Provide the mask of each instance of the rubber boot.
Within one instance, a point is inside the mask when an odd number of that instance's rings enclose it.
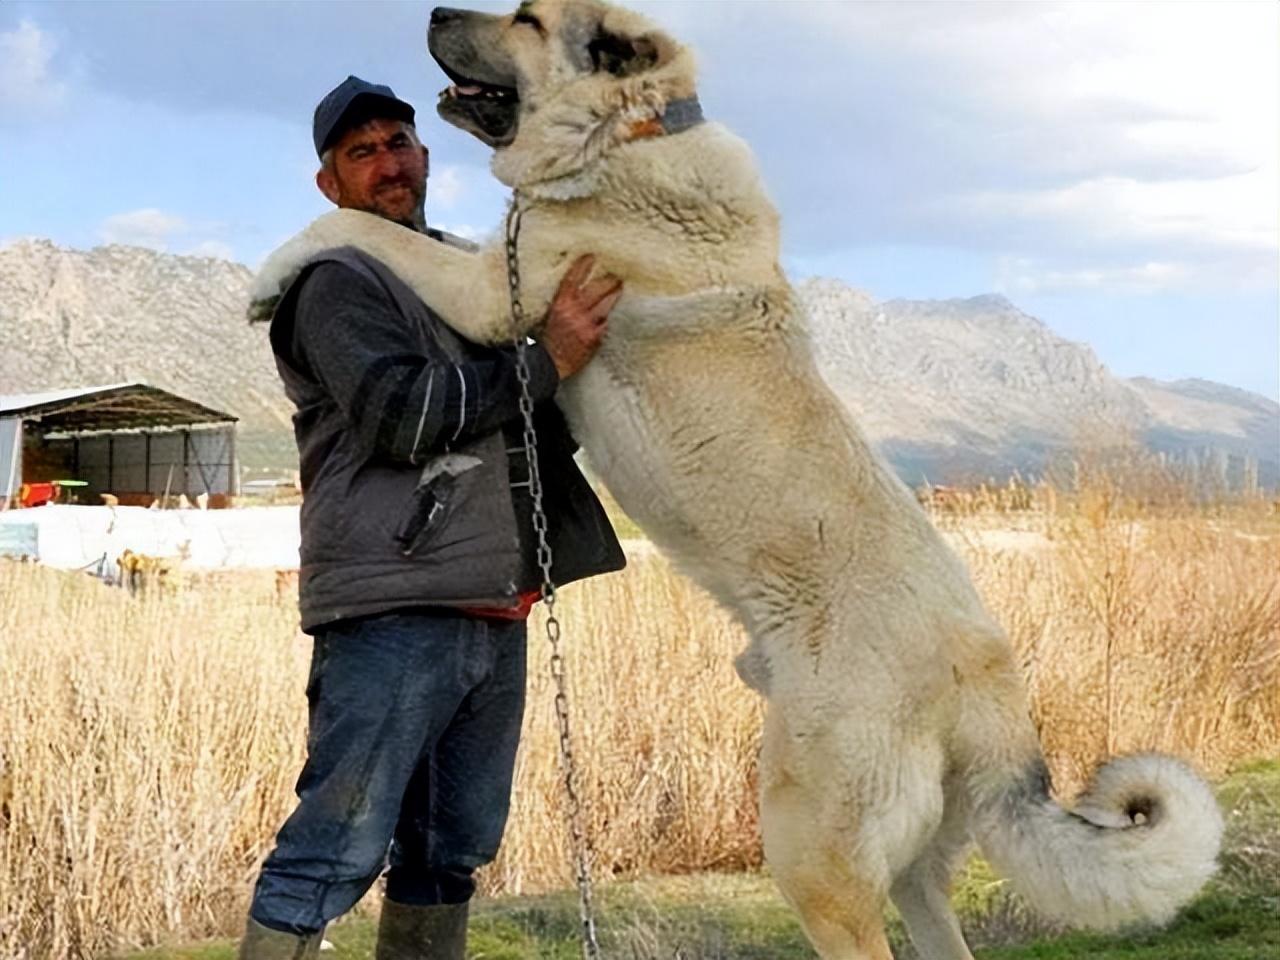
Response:
[[[407,905],[384,899],[378,932],[375,960],[465,960],[466,951],[468,903],[424,906]]]
[[[305,936],[276,931],[266,927],[249,918],[239,947],[238,960],[314,960],[318,957],[323,936],[322,931]]]

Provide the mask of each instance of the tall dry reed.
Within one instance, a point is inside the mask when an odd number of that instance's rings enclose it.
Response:
[[[1108,755],[1152,749],[1185,755],[1212,774],[1243,758],[1280,752],[1280,518],[1269,504],[1258,500],[1198,506],[1169,496],[1157,506],[1102,483],[1073,498],[1061,498],[1056,508],[1024,518],[1016,549],[1001,548],[1001,530],[984,537],[977,521],[954,533],[990,608],[1009,632],[1032,691],[1034,715],[1059,787],[1067,794],[1082,786],[1090,771]]]
[[[82,576],[0,563],[0,956],[78,960],[137,945],[232,932],[238,927],[257,863],[292,802],[293,781],[303,760],[307,642],[269,575],[227,575],[191,581],[181,592],[154,592],[134,598]],[[1262,507],[1146,509],[1115,495],[1076,499],[1018,518],[956,518],[946,521],[991,607],[1009,629],[1031,684],[1035,714],[1059,783],[1071,788],[1107,752],[1152,747],[1184,754],[1216,774],[1238,759],[1280,751],[1280,523]],[[761,703],[734,676],[730,661],[742,643],[739,632],[714,605],[656,558],[637,557],[625,573],[568,588],[562,594],[575,735],[600,875],[730,868],[759,863],[754,781]],[[528,891],[571,883],[564,843],[556,741],[540,619],[531,624],[531,696],[507,843],[485,878],[489,891]]]

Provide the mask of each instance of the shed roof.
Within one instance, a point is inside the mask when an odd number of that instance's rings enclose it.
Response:
[[[234,423],[237,418],[161,389],[137,382],[102,386],[84,387],[37,393],[0,396],[0,417],[39,422],[43,430],[66,432],[108,431]]]

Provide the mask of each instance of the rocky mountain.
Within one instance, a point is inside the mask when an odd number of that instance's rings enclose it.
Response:
[[[1128,382],[1146,403],[1151,415],[1141,438],[1152,449],[1171,454],[1188,449],[1211,450],[1235,460],[1258,459],[1263,481],[1269,486],[1275,486],[1277,450],[1280,445],[1280,413],[1275,403],[1248,391],[1200,379],[1187,379],[1169,383],[1135,377]]]
[[[264,327],[247,325],[243,311],[252,271],[243,265],[207,257],[173,256],[138,247],[111,245],[84,251],[64,249],[44,240],[23,240],[0,249],[0,395],[139,380],[240,417],[238,449],[242,463],[253,466],[288,465],[295,459],[290,422],[291,406],[282,394]]]
[[[1254,468],[1262,485],[1280,485],[1280,403],[1247,391],[1196,379],[1165,383],[1145,378],[1125,379],[1113,376],[1086,345],[1065,340],[999,294],[952,300],[878,302],[838,281],[817,279],[803,282],[797,287],[809,310],[814,353],[827,379],[908,482],[962,482],[988,477],[1005,478],[1015,469],[1024,476],[1037,475],[1074,450],[1112,450],[1135,445],[1181,463],[1212,463],[1235,486]]]
[[[1254,462],[1262,484],[1280,485],[1280,405],[1256,394],[1199,380],[1164,383],[1142,378],[1127,380],[1111,375],[1086,345],[1066,341],[999,295],[962,300],[878,302],[836,280],[808,280],[797,287],[808,310],[815,355],[830,383],[908,482],[949,482],[1041,472],[1050,460],[1074,448],[1136,443],[1178,459],[1218,457],[1236,477]],[[263,326],[249,327],[242,316],[251,272],[244,266],[209,258],[172,256],[140,248],[109,246],[82,252],[28,239],[0,249],[0,394],[133,380],[153,383],[241,417],[240,458],[247,466],[288,468],[293,459],[289,404],[282,396]]]

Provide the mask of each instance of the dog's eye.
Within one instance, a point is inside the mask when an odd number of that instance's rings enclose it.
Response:
[[[513,23],[523,23],[529,25],[542,32],[543,28],[539,19],[533,15],[528,13],[518,12],[513,16]]]

